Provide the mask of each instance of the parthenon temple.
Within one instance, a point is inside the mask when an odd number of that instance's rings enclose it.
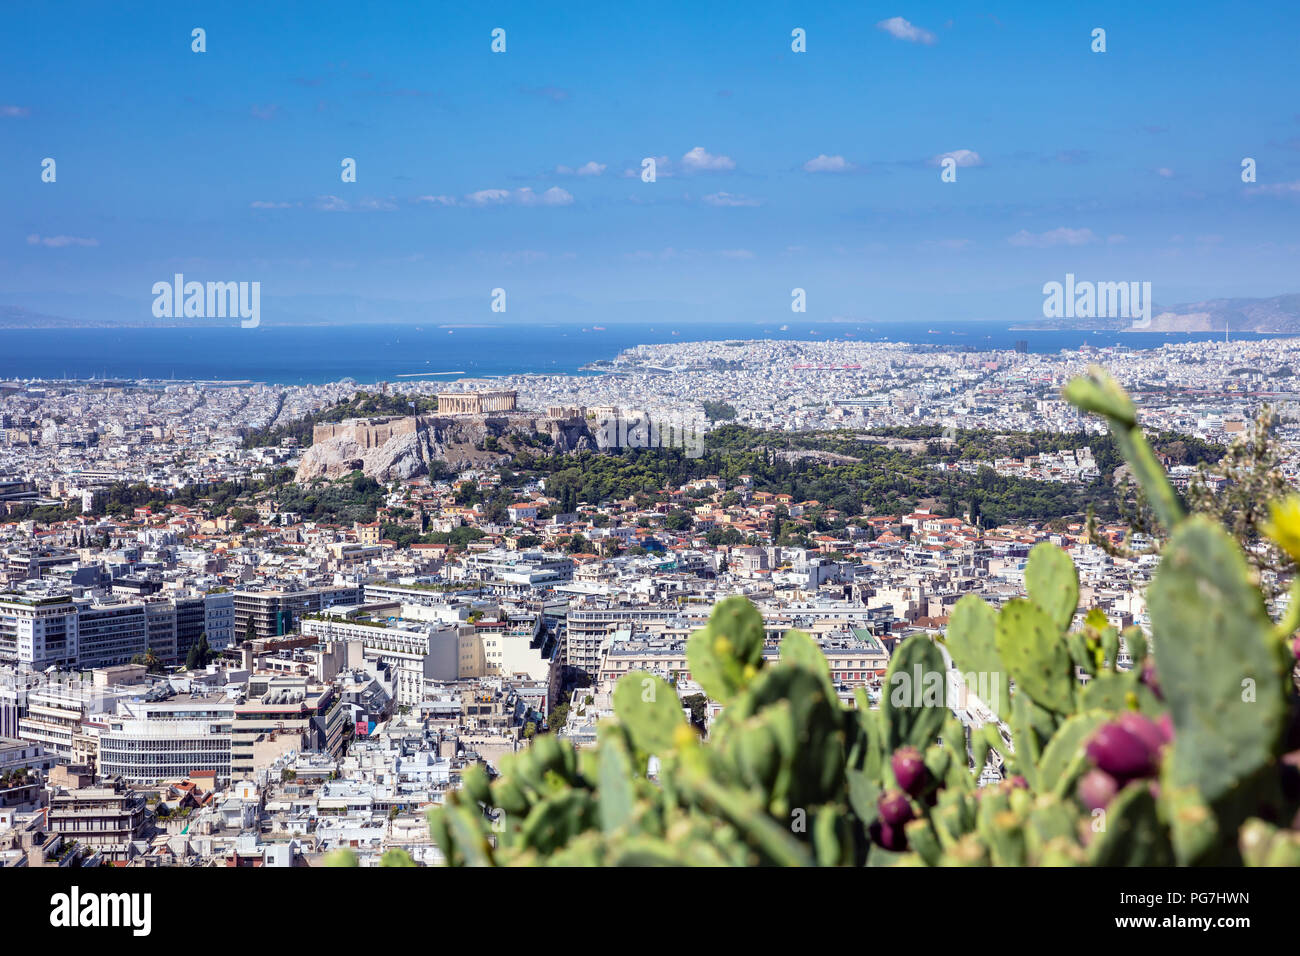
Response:
[[[438,393],[438,414],[478,414],[488,412],[512,411],[516,409],[517,394],[515,390],[471,392],[467,391]]]

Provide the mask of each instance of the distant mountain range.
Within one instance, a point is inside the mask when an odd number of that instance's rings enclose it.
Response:
[[[1153,307],[1150,325],[1134,329],[1132,319],[1116,318],[1057,319],[1039,322],[1026,328],[1045,329],[1083,329],[1173,332],[1206,332],[1229,331],[1267,333],[1300,333],[1300,294],[1287,294],[1268,298],[1223,298],[1166,307]]]

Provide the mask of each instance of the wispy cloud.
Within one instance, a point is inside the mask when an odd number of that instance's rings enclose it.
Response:
[[[709,153],[703,146],[696,146],[683,155],[681,163],[686,172],[706,172],[735,170],[736,165],[733,159],[725,155],[717,155]]]
[[[557,166],[555,172],[560,175],[568,175],[585,177],[590,176],[601,176],[607,168],[606,164],[599,163],[595,161],[590,161],[576,168],[563,165]]]
[[[832,155],[821,154],[803,164],[803,171],[811,173],[833,173],[853,171],[857,168],[854,164],[849,162],[842,155]]]
[[[875,27],[897,38],[908,42],[926,45],[934,45],[937,41],[936,36],[928,30],[918,27],[901,17],[897,16],[877,22]]]
[[[755,207],[761,205],[761,200],[733,194],[726,192],[719,192],[703,196],[703,200],[706,204],[718,207]]]
[[[927,162],[931,166],[940,166],[945,159],[953,159],[957,167],[973,167],[983,165],[983,160],[977,152],[967,149],[959,149],[935,155]]]
[[[15,105],[0,105],[0,117],[5,118],[23,118],[30,115],[30,109],[28,108]]]
[[[83,247],[95,247],[99,245],[99,240],[92,238],[87,238],[63,235],[53,236],[42,236],[32,233],[25,238],[28,245],[52,248]]]
[[[378,198],[368,197],[353,202],[334,195],[318,196],[313,205],[317,210],[329,212],[343,212],[356,211],[360,212],[383,211],[392,211],[398,208],[395,200],[391,198]]]
[[[1284,197],[1300,198],[1300,180],[1295,181],[1260,185],[1246,188],[1247,195],[1279,196]]]
[[[522,206],[564,206],[574,203],[574,197],[568,191],[558,187],[552,187],[541,193],[536,193],[529,187],[514,190],[498,189],[479,190],[466,196],[464,202],[471,206],[517,205]]]
[[[1171,168],[1165,167],[1160,167],[1155,170],[1156,175],[1168,179],[1174,178],[1175,174]]]
[[[280,106],[276,104],[259,105],[255,104],[250,109],[250,114],[255,118],[266,121],[275,119],[280,114]]]
[[[1060,246],[1076,246],[1085,245],[1097,241],[1096,235],[1088,228],[1076,229],[1062,227],[1035,234],[1022,229],[1007,239],[1008,243],[1014,246],[1040,248]]]

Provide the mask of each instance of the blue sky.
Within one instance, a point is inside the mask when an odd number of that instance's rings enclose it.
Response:
[[[7,5],[0,23],[0,303],[66,315],[112,301],[148,316],[152,284],[182,270],[190,280],[260,280],[265,303],[303,304],[340,319],[360,300],[425,303],[430,321],[643,320],[660,316],[769,320],[789,315],[790,289],[806,288],[810,320],[1031,319],[1041,314],[1042,284],[1073,272],[1082,279],[1152,281],[1156,303],[1300,292],[1300,80],[1294,67],[1300,3],[1094,4],[660,3],[650,5],[327,3],[132,4],[129,16],[97,2]],[[936,157],[961,151],[956,183],[942,183]],[[668,157],[653,185],[635,175],[644,156]],[[507,315],[489,312],[492,288],[507,289]],[[356,158],[357,183],[340,182],[342,158]],[[1241,182],[1242,157],[1256,159],[1258,183]],[[56,158],[57,182],[40,182],[42,158]],[[191,52],[191,28],[206,29],[207,53]],[[506,53],[489,50],[494,27],[506,29]],[[791,52],[793,28],[806,30],[807,53]],[[1106,53],[1090,50],[1093,28],[1106,29]]]

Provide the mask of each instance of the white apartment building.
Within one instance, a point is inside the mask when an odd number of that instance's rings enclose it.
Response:
[[[452,681],[459,677],[457,659],[460,632],[471,628],[404,622],[386,624],[363,622],[336,617],[325,617],[321,619],[303,619],[301,625],[302,633],[326,643],[356,641],[362,644],[365,657],[388,665],[393,676],[394,698],[399,705],[416,706],[422,700],[425,679]]]
[[[107,718],[107,727],[99,733],[99,774],[106,776],[120,776],[128,782],[145,784],[183,779],[195,771],[214,770],[218,784],[229,780],[232,733],[235,703],[221,694],[213,695],[190,695],[154,701],[119,702],[118,713]]]

